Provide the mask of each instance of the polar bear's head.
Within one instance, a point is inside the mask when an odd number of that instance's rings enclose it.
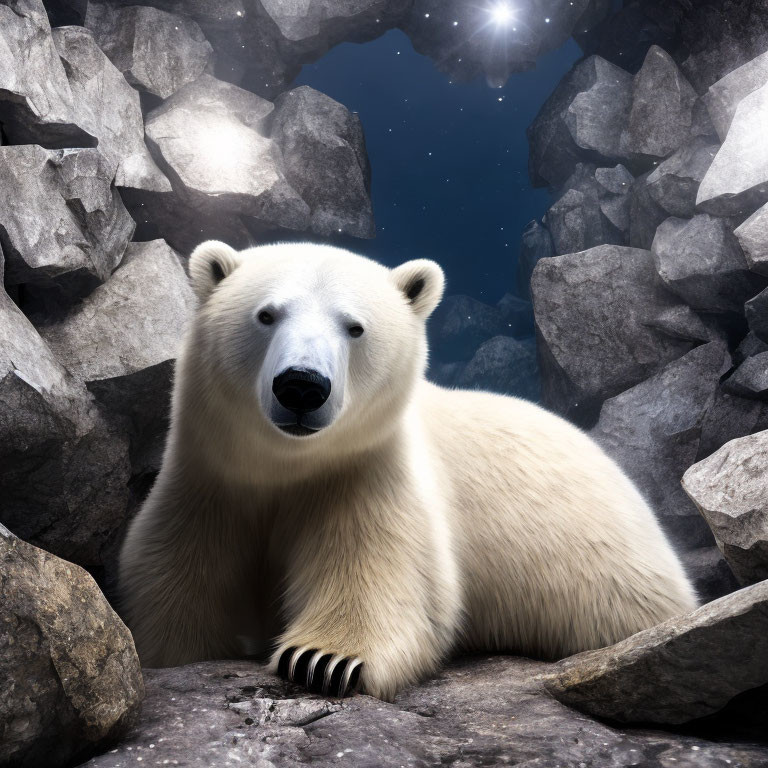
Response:
[[[239,252],[222,243],[213,241],[200,245],[190,257],[189,273],[200,304],[196,327],[209,368],[224,381],[241,407],[253,409],[261,426],[289,442],[321,441],[326,434],[360,439],[390,421],[405,406],[416,381],[423,375],[427,358],[425,322],[442,297],[444,279],[442,269],[432,260],[412,260],[392,270],[368,259],[336,247],[304,243],[291,243],[263,246]]]

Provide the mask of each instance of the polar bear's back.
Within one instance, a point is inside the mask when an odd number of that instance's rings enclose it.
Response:
[[[609,644],[695,606],[695,596],[675,554],[642,496],[622,471],[588,435],[554,414],[520,399],[483,392],[446,389],[424,382],[417,396],[425,421],[425,432],[448,499],[451,531],[464,587],[464,604],[472,629],[464,639],[469,646],[500,648],[554,657]]]

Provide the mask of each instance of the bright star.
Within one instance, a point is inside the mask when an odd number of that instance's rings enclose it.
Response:
[[[513,14],[511,6],[505,2],[500,2],[490,9],[491,15],[494,22],[499,26],[506,26],[513,20]]]

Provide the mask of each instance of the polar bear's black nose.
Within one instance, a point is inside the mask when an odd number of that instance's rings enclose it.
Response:
[[[280,404],[290,411],[299,414],[317,410],[326,402],[331,392],[331,383],[329,379],[316,371],[293,368],[289,368],[279,375],[273,381],[272,390]]]

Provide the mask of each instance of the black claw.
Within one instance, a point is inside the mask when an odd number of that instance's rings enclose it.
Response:
[[[347,691],[348,694],[352,693],[357,687],[359,681],[361,670],[364,664],[359,664],[353,671],[351,675]]]
[[[293,682],[302,685],[306,685],[308,667],[312,656],[317,652],[313,648],[302,653],[297,660],[293,676]]]
[[[291,659],[293,655],[296,651],[298,647],[290,647],[282,653],[278,663],[277,675],[285,679],[288,679],[288,672]]]
[[[341,697],[341,685],[346,667],[350,660],[349,658],[344,658],[338,662],[331,675],[330,683],[328,687],[328,695],[332,697]]]
[[[320,693],[322,692],[325,671],[332,658],[332,654],[324,654],[317,662],[314,671],[311,683],[308,682],[308,688],[311,692]]]

